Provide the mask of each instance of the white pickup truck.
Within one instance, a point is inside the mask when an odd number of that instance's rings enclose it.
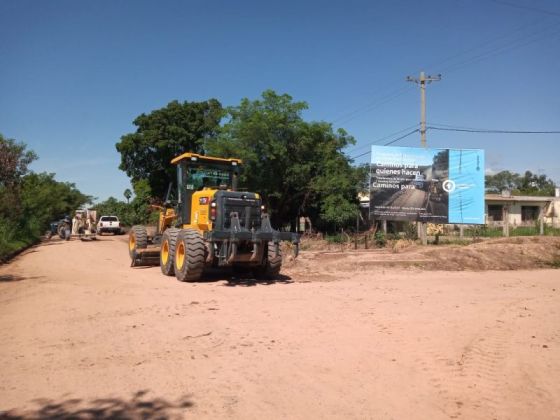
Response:
[[[120,222],[117,216],[101,216],[97,224],[97,234],[107,233],[107,232],[115,234],[122,234],[123,231],[120,225]]]

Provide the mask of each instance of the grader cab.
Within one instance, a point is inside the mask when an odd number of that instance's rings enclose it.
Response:
[[[171,161],[177,166],[177,186],[174,200],[170,199],[171,187],[160,211],[158,227],[155,235],[149,237],[145,226],[133,226],[129,238],[129,251],[133,266],[159,264],[164,275],[173,276],[182,281],[198,281],[206,267],[241,267],[253,270],[257,276],[272,278],[278,276],[282,263],[280,241],[291,241],[294,245],[294,252],[297,256],[300,235],[273,230],[259,194],[250,192],[236,191],[242,161],[238,159],[225,159],[189,153],[184,153]]]

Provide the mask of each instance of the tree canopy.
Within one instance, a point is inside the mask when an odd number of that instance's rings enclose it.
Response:
[[[530,171],[526,171],[523,175],[505,170],[492,175],[486,175],[485,180],[487,192],[499,193],[503,190],[508,190],[517,195],[544,196],[554,196],[555,183],[545,175],[540,175],[534,174]]]
[[[127,202],[121,201],[114,197],[110,197],[106,200],[95,205],[93,209],[97,210],[98,217],[105,215],[114,215],[118,216],[121,223],[125,226],[131,226],[137,224],[144,224],[153,222],[152,218],[156,215],[150,206],[152,200],[150,187],[147,180],[141,180],[134,183],[133,187],[134,191],[134,197],[131,202],[129,199],[133,194],[129,189],[125,190],[125,198],[127,198]],[[127,190],[130,194],[126,194]]]
[[[215,99],[201,102],[184,102],[172,101],[166,107],[153,111],[149,114],[142,114],[135,119],[133,123],[137,128],[136,132],[123,135],[116,145],[116,149],[121,155],[121,162],[119,168],[124,171],[131,179],[133,183],[142,180],[147,180],[155,197],[163,197],[168,185],[176,179],[174,166],[170,163],[173,158],[184,152],[204,153],[204,145],[207,139],[216,136],[223,113],[222,105]]]
[[[91,200],[91,197],[84,195],[71,183],[59,182],[54,179],[55,174],[30,172],[28,167],[38,157],[33,151],[27,150],[27,146],[12,139],[7,139],[0,135],[0,258],[9,252],[33,242],[46,230],[50,222],[70,213]]]
[[[305,122],[301,114],[307,107],[306,102],[296,102],[287,94],[279,95],[267,89],[258,100],[243,99],[239,106],[227,108],[227,120],[218,137],[207,141],[207,149],[210,155],[226,157],[240,157],[245,162],[240,184],[252,191],[259,192],[272,212],[273,221],[277,224],[294,223],[296,216],[309,216],[320,227],[329,224],[342,224],[355,219],[357,211],[357,191],[362,173],[351,166],[351,162],[342,152],[343,148],[354,143],[354,139],[341,129],[334,131],[331,124],[324,122]]]

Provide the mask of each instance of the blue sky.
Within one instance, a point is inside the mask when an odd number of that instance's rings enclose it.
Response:
[[[31,167],[36,171],[56,172],[58,180],[75,182],[83,192],[104,199],[111,195],[121,198],[129,178],[118,168],[120,157],[113,146],[123,134],[133,131],[135,116],[164,106],[173,99],[195,101],[216,98],[225,106],[238,104],[242,97],[256,98],[269,87],[310,104],[305,119],[330,121],[354,135],[358,144],[346,151],[359,163],[369,161],[368,149],[371,143],[383,144],[399,136],[383,137],[419,123],[419,90],[404,78],[423,72],[442,75],[442,80],[427,86],[428,122],[478,128],[518,130],[560,130],[560,4],[555,0],[438,0],[423,3],[409,0],[363,1],[235,1],[48,1],[0,0],[0,133],[28,144],[41,158]],[[486,150],[486,170],[506,170],[543,172],[560,184],[560,135],[512,134],[491,135],[429,130],[428,147],[481,148]],[[418,146],[421,142],[417,133],[395,143],[400,146]]]

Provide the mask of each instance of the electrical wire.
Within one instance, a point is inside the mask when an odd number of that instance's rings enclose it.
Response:
[[[560,18],[560,12],[551,11],[533,7],[522,5],[517,4],[502,0],[489,0],[491,1],[498,4],[507,6],[515,8],[527,10],[545,14],[553,16],[559,16]]]
[[[436,127],[434,126],[427,126],[426,129],[436,130],[441,131],[453,131],[460,132],[481,133],[504,134],[560,134],[560,130],[541,131],[519,130],[513,130],[491,129],[462,128],[455,127],[455,128]]]
[[[520,25],[507,32],[501,34],[491,38],[487,38],[479,43],[476,44],[471,47],[461,51],[448,57],[434,63],[433,63],[425,68],[431,68],[438,67],[453,60],[472,52],[486,48],[493,44],[495,44],[500,41],[509,38],[510,36],[522,31],[523,30],[534,26],[541,25],[547,19],[543,17],[539,17],[539,18],[528,24]]]
[[[386,146],[390,145],[407,137],[415,133],[421,131],[418,129],[414,129],[416,130],[411,131],[408,133],[393,140],[389,142],[384,144],[384,146]],[[369,151],[356,156],[349,158],[352,160],[356,159],[363,156],[367,155],[371,153],[371,150]],[[372,144],[369,145],[373,145],[373,142]]]
[[[394,136],[402,133],[411,129],[419,126],[419,122],[403,129],[393,133],[387,135],[374,141],[362,146],[360,146],[350,149],[347,153],[351,154],[356,152],[359,150],[363,149],[372,145],[377,144],[387,139],[394,137]]]
[[[524,47],[546,38],[555,36],[560,34],[560,30],[548,32],[549,29],[560,28],[560,25],[554,24],[555,25],[550,25],[543,29],[535,32],[527,36],[525,35],[508,43],[479,54],[464,60],[464,61],[449,65],[448,67],[444,67],[440,72],[450,73],[485,60],[493,58],[516,49]]]
[[[464,69],[464,68],[526,46],[534,43],[548,37],[553,37],[560,34],[560,31],[549,32],[550,29],[558,27],[555,25],[551,25],[528,34],[521,33],[525,29],[542,23],[542,19],[533,22],[516,27],[512,30],[478,44],[459,53],[450,56],[431,66],[436,67],[444,63],[453,62],[439,71],[448,73]],[[334,119],[332,124],[342,125],[347,123],[362,115],[380,107],[402,96],[415,86],[407,86],[388,93],[388,94],[355,109]],[[496,3],[517,8],[531,10],[537,12],[560,17],[560,13],[530,7],[516,4],[501,0],[490,0]],[[502,40],[506,40],[511,36],[520,33],[520,36],[489,50],[483,51],[490,45]],[[479,54],[469,57],[466,55],[477,50],[482,50]],[[464,60],[452,63],[462,56],[466,56]]]
[[[344,124],[354,119],[361,114],[365,112],[368,112],[397,98],[404,95],[406,93],[411,90],[411,86],[405,86],[399,89],[398,89],[387,95],[378,100],[372,101],[364,105],[357,108],[352,111],[337,118],[332,121],[332,123],[340,124]]]

